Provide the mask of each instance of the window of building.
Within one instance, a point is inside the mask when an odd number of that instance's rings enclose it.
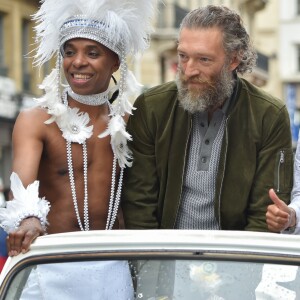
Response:
[[[300,74],[300,44],[298,44],[297,47],[297,72],[299,72]]]
[[[7,76],[7,70],[5,62],[5,52],[4,35],[4,14],[1,14],[0,12],[0,76]]]
[[[182,20],[186,15],[188,12],[189,11],[185,9],[180,6],[179,6],[175,4],[174,6],[175,10],[175,28],[179,28],[180,25]]]
[[[23,19],[22,34],[22,67],[23,77],[22,75],[23,81],[23,90],[28,92],[29,90],[30,92],[31,82],[30,63],[28,58],[30,41],[30,22],[31,21]]]

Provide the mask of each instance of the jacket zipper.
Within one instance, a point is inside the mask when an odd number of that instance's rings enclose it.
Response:
[[[187,150],[188,145],[191,131],[193,125],[192,121],[192,117],[190,121],[190,126],[188,134],[188,136],[185,147],[185,158],[186,158]],[[182,195],[183,182],[185,173],[185,169],[186,159],[185,159],[184,158],[183,170],[181,179],[182,185],[181,183],[180,196],[180,200]],[[178,214],[180,203],[181,202],[179,199],[179,204],[177,206],[175,221],[174,220],[173,228],[174,230],[176,223]]]
[[[225,151],[223,165],[223,171],[221,183],[220,185],[218,206],[219,222],[219,229],[222,230],[221,221],[221,194],[224,178],[225,166],[227,154],[228,138],[227,124],[228,118],[225,121],[224,128],[225,126],[225,134],[224,138],[226,139],[225,142]]]
[[[280,156],[278,164],[277,173],[277,192],[280,192],[280,172],[281,168],[285,161],[285,154],[283,150],[280,151]]]

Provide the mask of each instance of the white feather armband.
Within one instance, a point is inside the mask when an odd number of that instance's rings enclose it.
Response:
[[[44,230],[48,224],[47,219],[47,215],[50,209],[50,203],[43,198],[39,198],[38,193],[39,185],[39,181],[35,181],[26,188],[25,189],[18,175],[13,172],[10,177],[11,183],[11,188],[14,198],[13,200],[7,201],[6,208],[0,208],[0,226],[8,233],[9,233],[15,230],[19,227],[21,222],[26,218],[31,217],[35,217],[39,219]]]

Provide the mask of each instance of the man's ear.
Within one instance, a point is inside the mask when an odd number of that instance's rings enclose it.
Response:
[[[240,63],[240,59],[238,58],[236,54],[234,54],[231,58],[229,68],[230,66],[230,71],[232,71],[236,69]]]
[[[120,66],[120,61],[118,57],[114,66],[113,64],[113,69],[112,67],[113,73],[117,71],[118,70]]]

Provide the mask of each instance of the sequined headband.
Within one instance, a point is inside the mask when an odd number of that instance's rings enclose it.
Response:
[[[121,49],[124,47],[124,43],[121,41],[115,41],[110,38],[106,31],[107,26],[103,21],[99,20],[93,20],[89,19],[82,15],[78,15],[73,17],[69,19],[61,26],[60,31],[60,51],[63,55],[63,47],[66,41],[76,38],[84,38],[93,40],[105,46],[114,52],[118,55],[120,59],[125,57],[122,57],[125,49]]]

